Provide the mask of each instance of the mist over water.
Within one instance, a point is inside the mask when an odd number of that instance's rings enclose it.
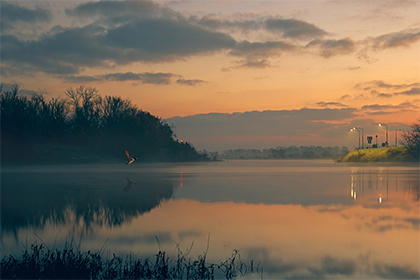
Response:
[[[233,250],[239,250],[242,260],[252,259],[264,267],[264,278],[340,278],[349,279],[372,278],[419,278],[419,218],[419,165],[352,165],[338,164],[328,160],[230,160],[222,162],[161,164],[133,164],[129,166],[113,164],[91,165],[64,165],[2,166],[1,189],[1,256],[21,252],[26,244],[45,242],[50,248],[63,246],[66,241],[73,240],[83,250],[98,251],[105,246],[105,252],[124,255],[130,253],[149,258],[161,248],[175,256],[177,243],[185,252],[193,244],[190,256],[194,258],[205,251],[209,240],[208,261],[217,261],[231,255]]]

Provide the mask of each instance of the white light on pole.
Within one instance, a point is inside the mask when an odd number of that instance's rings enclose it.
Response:
[[[353,127],[353,130],[355,130],[359,131],[359,143],[360,141],[360,130],[362,133],[362,149],[364,149],[364,132],[363,128],[359,127]],[[360,142],[359,144],[359,149],[360,147]]]
[[[385,144],[388,148],[388,125],[387,124],[379,123],[379,126],[385,126],[386,128],[386,140]]]
[[[357,128],[353,128],[349,130],[352,131],[358,131],[359,135],[358,142],[359,140],[359,144],[358,148],[360,149],[360,130],[355,129]]]

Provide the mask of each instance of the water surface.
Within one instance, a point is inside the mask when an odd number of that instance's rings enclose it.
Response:
[[[189,255],[192,259],[206,251],[209,241],[208,260],[215,262],[231,255],[234,250],[239,250],[242,260],[253,260],[264,268],[264,278],[341,278],[346,279],[419,278],[420,244],[419,215],[419,167],[415,165],[345,165],[326,160],[234,160],[223,162],[176,164],[90,165],[32,166],[2,166],[1,186],[1,255],[18,254],[27,244],[44,242],[50,248],[63,246],[66,241],[73,240],[84,250],[99,250],[104,247],[107,253],[126,254],[131,253],[150,258],[160,249],[164,249],[175,257],[177,245],[185,252],[192,248]]]

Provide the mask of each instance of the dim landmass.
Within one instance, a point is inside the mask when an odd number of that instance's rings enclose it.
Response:
[[[40,94],[25,95],[20,93],[19,86],[15,85],[10,90],[4,91],[0,88],[1,122],[1,163],[79,163],[102,162],[118,162],[125,161],[124,150],[129,150],[133,156],[138,157],[140,161],[193,161],[208,160],[207,156],[199,153],[190,143],[178,140],[171,127],[159,118],[145,111],[139,109],[128,100],[117,96],[100,96],[95,88],[81,86],[75,89],[70,89],[65,92],[65,98],[54,98],[48,99]]]
[[[288,147],[279,146],[274,148],[264,149],[232,149],[224,151],[224,152],[216,157],[223,159],[327,159],[342,158],[350,152],[346,146],[341,147],[335,146],[335,147],[309,146],[297,146],[293,145]],[[207,153],[212,159],[216,156],[212,153]]]

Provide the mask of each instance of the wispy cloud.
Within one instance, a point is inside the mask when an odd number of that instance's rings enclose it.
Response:
[[[140,73],[127,72],[123,73],[112,73],[100,75],[93,75],[89,76],[79,75],[77,76],[73,75],[61,76],[61,78],[67,81],[71,82],[84,83],[93,82],[116,81],[122,82],[126,81],[139,82],[145,84],[165,85],[172,84],[174,78],[178,78],[175,82],[179,84],[190,86],[195,86],[205,82],[204,80],[196,79],[184,79],[179,75],[171,73],[161,73],[163,72],[155,73],[148,72]]]
[[[377,37],[370,37],[365,40],[369,47],[375,50],[381,50],[393,48],[408,47],[412,44],[418,42],[420,39],[420,29],[416,28],[417,29],[408,29],[397,32],[385,34]]]
[[[355,51],[356,47],[355,42],[349,38],[335,40],[334,39],[326,40],[317,39],[312,41],[308,44],[307,44],[305,48],[309,49],[313,48],[317,49],[321,57],[327,58],[338,55],[346,55],[351,53]]]
[[[400,95],[415,96],[420,94],[420,83],[416,82],[412,83],[400,84],[394,84],[380,80],[374,80],[366,82],[359,83],[354,86],[354,89],[362,93],[352,96],[348,94],[340,98],[343,100],[354,99],[358,99],[362,98],[367,99],[374,97],[379,98],[390,98],[396,95]]]
[[[360,112],[363,114],[374,115],[383,115],[395,113],[402,111],[416,111],[420,108],[420,104],[418,99],[413,101],[406,101],[396,105],[390,104],[373,104],[365,105],[360,108]]]
[[[319,28],[313,24],[305,22],[300,20],[292,19],[278,19],[272,18],[274,19],[268,19],[264,22],[265,24],[265,28],[270,31],[274,33],[279,33],[285,38],[308,39],[314,38],[318,38],[324,36],[328,34],[324,29]]]
[[[316,106],[324,108],[329,107],[348,107],[348,106],[340,102],[321,102],[323,101],[315,103]]]
[[[420,96],[420,87],[412,87],[411,89],[399,92],[396,92],[393,94],[398,95],[408,95],[412,96],[413,94],[413,96],[418,95]]]
[[[203,83],[206,83],[206,81],[198,79],[180,79],[176,80],[176,83],[183,85],[191,86],[195,86]]]

